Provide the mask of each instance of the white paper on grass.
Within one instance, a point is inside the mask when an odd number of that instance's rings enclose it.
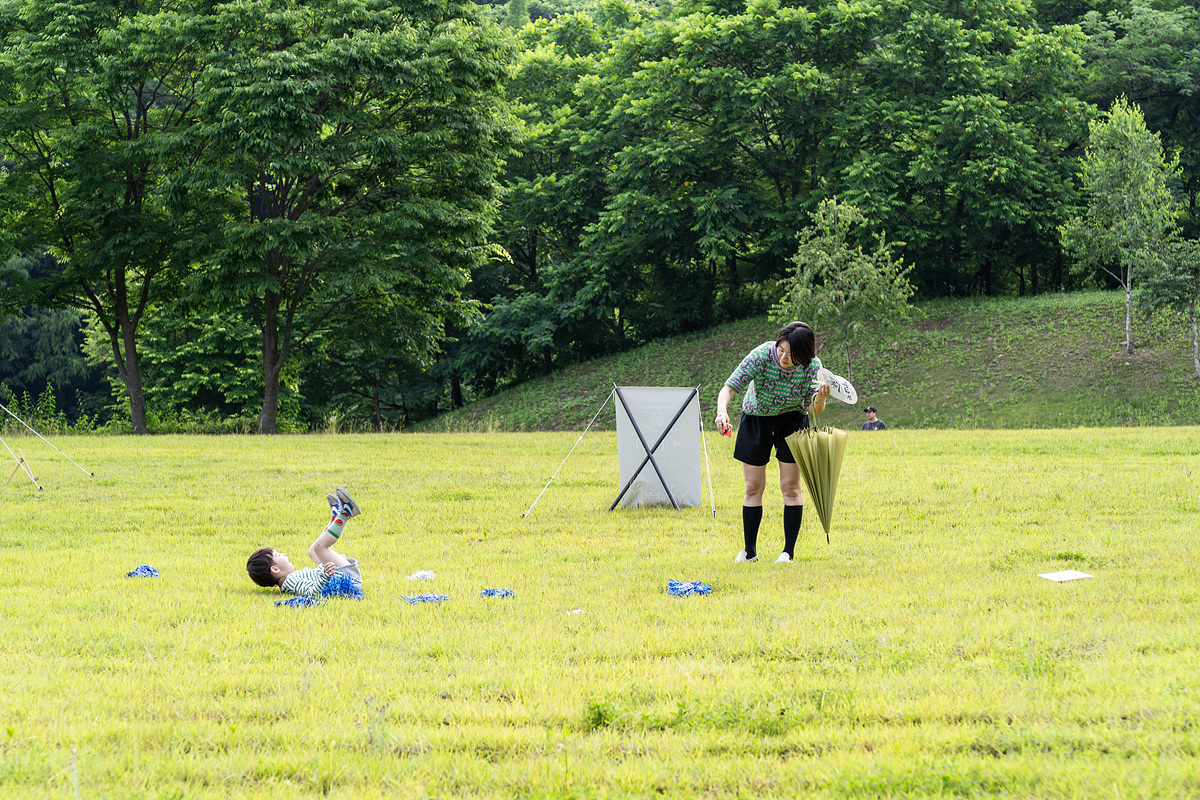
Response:
[[[654,453],[654,458],[670,488],[671,494],[680,507],[700,507],[702,500],[700,423],[699,394],[688,397],[692,388],[666,387],[620,387],[621,393],[629,407],[628,415],[619,400],[616,405],[618,445],[619,487],[623,488],[646,458],[647,449],[653,447],[686,400],[687,405]],[[653,464],[646,463],[622,499],[620,505],[628,507],[672,505]],[[634,427],[634,419],[645,441],[643,446]]]
[[[1067,570],[1058,572],[1038,574],[1038,577],[1042,577],[1052,581],[1060,582],[1093,577],[1092,575],[1074,570]]]

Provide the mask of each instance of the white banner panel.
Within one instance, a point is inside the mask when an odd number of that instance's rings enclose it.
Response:
[[[700,395],[690,388],[666,387],[619,387],[616,409],[619,476],[622,489],[633,477],[633,482],[620,500],[622,506],[671,506],[671,501],[652,463],[647,460],[647,450],[653,449],[654,459],[679,507],[699,507],[702,501],[701,486]]]

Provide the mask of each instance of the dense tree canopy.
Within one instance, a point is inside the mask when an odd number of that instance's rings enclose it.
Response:
[[[213,268],[197,288],[206,301],[226,305],[249,302],[249,316],[261,330],[264,396],[259,431],[275,432],[280,375],[292,351],[315,332],[344,323],[349,301],[369,295],[404,310],[388,318],[388,326],[406,325],[402,339],[417,356],[429,352],[445,319],[462,317],[459,292],[484,252],[496,195],[497,154],[506,137],[494,102],[506,72],[506,53],[496,33],[475,23],[472,8],[449,2],[399,6],[377,1],[287,2],[272,0],[225,6],[195,22],[203,37],[222,43],[206,60],[206,91],[196,112],[200,122],[191,131],[197,153],[183,179],[189,191],[223,200],[230,209],[207,239]]]
[[[161,293],[177,292],[172,273],[186,268],[184,209],[171,203],[171,187],[183,164],[175,139],[190,122],[196,103],[196,60],[203,43],[179,35],[176,29],[148,24],[139,7],[97,2],[72,3],[69,12],[57,1],[28,0],[0,5],[0,147],[9,167],[0,186],[0,235],[9,247],[21,253],[53,252],[62,268],[38,282],[29,298],[51,306],[70,306],[90,312],[107,335],[110,356],[127,390],[134,431],[146,432],[145,399],[137,349],[137,329],[149,303]],[[154,4],[142,7],[153,15]]]
[[[1195,237],[1200,183],[1200,16],[1192,4],[1143,0],[961,3],[948,0],[536,0],[475,4],[454,0],[399,6],[385,0],[255,0],[226,4],[112,6],[98,3],[15,0],[0,13],[0,140],[5,143],[0,229],[11,254],[53,253],[61,270],[34,283],[10,271],[5,313],[34,300],[89,310],[132,401],[138,386],[137,331],[146,325],[150,402],[232,415],[258,414],[260,431],[276,430],[283,402],[287,427],[350,418],[379,429],[436,413],[573,362],[779,306],[782,280],[796,293],[796,255],[833,197],[861,211],[862,223],[842,232],[846,252],[868,252],[881,235],[918,296],[1018,294],[1135,285],[1112,248],[1081,248],[1079,220],[1095,220],[1097,130],[1088,126],[1121,95],[1140,108],[1172,171],[1155,191],[1166,207],[1183,208],[1182,232]],[[1142,262],[1164,305],[1192,263],[1166,244]]]

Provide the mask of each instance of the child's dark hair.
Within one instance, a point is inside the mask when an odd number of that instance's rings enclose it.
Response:
[[[264,587],[273,587],[278,585],[278,580],[271,574],[271,568],[274,564],[274,549],[269,547],[262,547],[252,553],[247,562],[247,571],[252,580],[258,585]]]
[[[815,335],[812,328],[806,323],[798,321],[793,321],[784,326],[776,340],[776,343],[786,340],[789,345],[792,361],[807,368],[815,356],[816,351],[815,340]]]

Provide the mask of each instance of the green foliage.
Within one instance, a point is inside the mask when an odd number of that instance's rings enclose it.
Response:
[[[480,24],[473,4],[459,2],[398,6],[364,1],[320,3],[252,3],[224,6],[196,20],[197,36],[221,43],[206,58],[206,85],[193,134],[197,153],[184,181],[189,191],[220,199],[229,211],[212,231],[206,254],[217,266],[191,290],[206,302],[237,309],[261,329],[264,387],[260,431],[276,432],[280,377],[290,357],[314,335],[335,328],[347,300],[383,295],[404,308],[405,335],[417,345],[416,357],[428,356],[446,324],[464,324],[472,310],[459,299],[470,270],[491,255],[486,242],[498,192],[495,175],[508,132],[496,106],[509,55],[496,29]]]
[[[1126,353],[1132,353],[1134,348],[1132,332],[1132,295],[1135,279],[1161,259],[1164,247],[1174,229],[1181,210],[1171,193],[1168,184],[1178,171],[1178,157],[1165,158],[1159,135],[1148,130],[1140,109],[1123,98],[1117,98],[1105,119],[1092,123],[1087,153],[1082,165],[1082,180],[1088,203],[1085,216],[1070,219],[1060,230],[1064,246],[1080,266],[1089,270],[1100,270],[1119,282],[1126,294]]]
[[[163,12],[159,4],[123,6],[101,3],[73,3],[68,14],[61,3],[44,0],[21,0],[0,6],[0,152],[7,166],[0,188],[6,219],[0,230],[5,244],[21,253],[41,252],[48,247],[62,269],[35,282],[26,298],[46,306],[64,305],[92,312],[108,336],[110,355],[126,388],[134,430],[146,432],[144,396],[136,349],[137,330],[148,302],[168,289],[173,274],[188,266],[186,206],[173,192],[182,157],[178,134],[191,123],[198,85],[194,71],[203,42],[181,34],[174,12]]]
[[[880,234],[901,242],[913,285],[925,295],[1027,293],[1071,286],[1076,279],[1065,269],[1056,231],[1077,205],[1073,148],[1083,141],[1091,109],[1071,94],[1081,74],[1083,37],[1075,27],[1041,29],[1027,5],[822,3],[803,7],[767,0],[748,4],[686,2],[650,9],[633,3],[605,2],[590,12],[539,22],[528,30],[509,96],[525,127],[503,180],[508,190],[498,234],[512,262],[488,264],[474,273],[476,298],[491,306],[478,337],[467,333],[462,350],[481,371],[465,377],[480,396],[518,380],[598,354],[764,312],[779,302],[777,282],[791,273],[797,235],[822,200],[836,195],[860,207],[872,224],[855,238],[864,245]]]
[[[853,69],[844,118],[827,143],[841,155],[829,190],[859,207],[878,229],[907,244],[903,255],[915,266],[913,281],[925,296],[1038,292],[1072,285],[1059,254],[1056,229],[1077,202],[1071,150],[1084,139],[1091,109],[1072,94],[1082,67],[1082,36],[1073,25],[1043,29],[1034,22],[1032,7],[1022,3],[931,3],[885,5],[871,28],[879,36]]]
[[[1200,241],[1192,239],[1178,239],[1170,241],[1164,248],[1161,259],[1151,265],[1145,278],[1139,286],[1137,301],[1144,311],[1153,312],[1165,309],[1176,312],[1190,326],[1192,337],[1192,352],[1197,378],[1200,378]]]
[[[590,138],[585,118],[593,104],[578,94],[579,84],[588,82],[613,42],[650,16],[648,6],[611,0],[588,11],[539,21],[522,33],[523,47],[506,90],[511,111],[520,122],[520,132],[502,178],[506,188],[494,238],[504,246],[507,258],[496,258],[474,269],[468,292],[488,310],[481,325],[453,332],[460,340],[438,369],[449,375],[460,376],[477,396],[490,394],[504,386],[596,354],[620,348],[628,328],[613,323],[613,308],[603,309],[605,298],[586,292],[590,273],[581,264],[584,236],[604,204],[604,165],[578,155],[579,138]]]
[[[519,30],[529,24],[531,20],[527,0],[508,0],[505,13],[504,24],[507,27]]]
[[[780,284],[784,291],[782,300],[772,310],[771,320],[781,325],[793,320],[805,320],[820,332],[826,342],[840,342],[847,360],[846,378],[854,379],[851,364],[855,351],[873,342],[877,343],[896,327],[911,320],[916,310],[908,303],[915,292],[907,277],[912,270],[893,254],[897,246],[880,235],[869,252],[848,242],[852,228],[868,222],[855,206],[830,199],[821,202],[813,216],[813,224],[800,232],[795,275]]]
[[[0,384],[15,392],[41,397],[49,388],[60,404],[58,409],[72,418],[99,414],[108,401],[108,390],[97,369],[89,364],[80,348],[82,338],[80,313],[73,309],[52,310],[29,304],[17,309],[15,316],[0,318]],[[45,271],[54,269],[53,258],[11,258],[5,266],[22,280],[40,276]]]
[[[1088,38],[1084,53],[1088,64],[1087,79],[1080,87],[1080,97],[1106,108],[1117,98],[1123,96],[1141,108],[1149,129],[1158,133],[1167,152],[1177,154],[1180,160],[1179,187],[1188,199],[1188,212],[1184,222],[1186,232],[1193,237],[1200,233],[1200,220],[1195,213],[1195,199],[1200,186],[1200,129],[1195,122],[1200,116],[1200,12],[1191,4],[1172,4],[1166,6],[1140,0],[1104,12],[1092,11],[1080,22]]]
[[[4,413],[0,419],[0,434],[7,436],[25,436],[28,432],[28,426],[43,435],[92,432],[97,428],[98,420],[85,414],[78,414],[73,420],[60,408],[61,404],[56,397],[54,386],[48,382],[40,394],[36,396],[27,391],[19,393],[0,383],[0,401],[11,413]],[[12,419],[14,414],[20,420]]]

